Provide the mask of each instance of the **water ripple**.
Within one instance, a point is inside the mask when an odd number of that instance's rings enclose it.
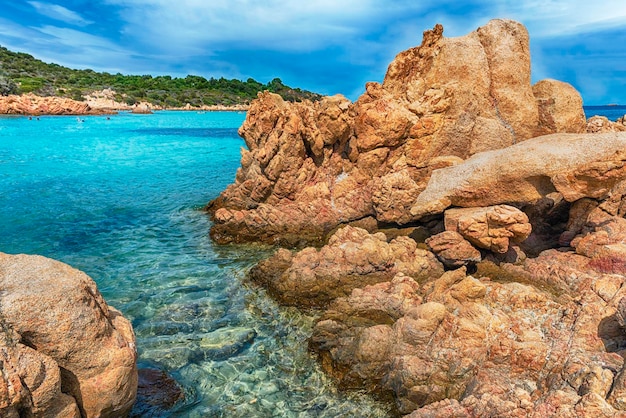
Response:
[[[77,128],[75,118],[42,117],[37,123],[23,118],[0,118],[0,242],[0,251],[11,253],[36,253],[59,259],[88,273],[97,283],[108,302],[131,320],[137,336],[140,365],[164,369],[175,377],[184,388],[186,400],[163,417],[386,417],[387,409],[361,394],[338,392],[306,349],[313,319],[291,308],[278,307],[263,291],[247,283],[244,272],[272,250],[258,245],[215,247],[208,237],[209,219],[198,208],[219,194],[233,179],[239,163],[239,148],[244,142],[236,136],[236,127],[242,123],[243,114],[165,112],[146,116],[88,117]]]

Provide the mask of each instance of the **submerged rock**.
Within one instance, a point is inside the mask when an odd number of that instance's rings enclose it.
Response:
[[[136,417],[147,416],[160,416],[164,414],[185,398],[184,392],[177,382],[165,372],[161,370],[152,368],[140,368],[138,371],[138,381],[137,400],[133,410],[132,416]]]
[[[250,346],[253,342],[257,335],[254,329],[236,329],[220,329],[206,335],[200,342],[200,347],[197,351],[195,356],[201,360],[213,360],[218,361],[227,359],[237,355]]]
[[[64,264],[41,256],[9,255],[0,253],[0,321],[2,340],[0,344],[7,355],[1,359],[4,370],[10,371],[4,384],[7,390],[0,390],[0,412],[6,416],[31,413],[36,416],[65,417],[116,417],[125,416],[130,410],[135,400],[137,381],[135,337],[130,323],[116,310],[106,304],[95,284],[87,275]]]

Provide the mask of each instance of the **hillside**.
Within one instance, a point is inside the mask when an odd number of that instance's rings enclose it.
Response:
[[[129,75],[102,73],[89,69],[77,70],[41,61],[28,54],[11,51],[0,46],[0,95],[32,93],[43,96],[56,96],[82,100],[84,96],[94,91],[110,88],[117,93],[116,100],[130,105],[143,101],[165,107],[181,107],[188,103],[193,106],[212,105],[225,105],[244,104],[255,98],[258,92],[266,90],[279,94],[287,101],[317,100],[321,97],[318,94],[284,85],[278,77],[264,85],[250,77],[246,82],[237,79],[213,78],[207,79],[201,76],[189,75],[183,79],[169,76]]]

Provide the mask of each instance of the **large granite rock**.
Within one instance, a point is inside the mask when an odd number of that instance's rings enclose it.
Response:
[[[11,255],[0,253],[0,339],[2,370],[9,371],[0,378],[0,416],[13,416],[78,417],[123,417],[129,412],[135,400],[137,385],[135,337],[130,323],[116,310],[108,306],[100,294],[95,284],[87,275],[64,264],[41,256]]]
[[[415,220],[410,211],[434,170],[458,164],[475,153],[507,147],[541,134],[560,132],[581,132],[586,128],[580,95],[569,85],[551,80],[540,82],[533,88],[530,83],[530,60],[527,31],[521,24],[507,20],[494,20],[469,35],[457,38],[444,38],[441,25],[425,32],[421,46],[400,53],[390,65],[383,83],[368,83],[364,94],[353,104],[342,96],[327,97],[316,103],[286,103],[279,96],[264,92],[254,101],[239,132],[246,142],[236,180],[208,208],[213,218],[212,237],[218,242],[260,241],[290,245],[324,242],[330,232],[339,225],[371,216],[381,223],[404,224]]]
[[[624,124],[596,118],[586,123],[579,94],[571,86],[549,79],[530,86],[528,36],[521,24],[499,19],[464,37],[445,39],[440,25],[425,33],[422,46],[400,53],[390,65],[383,84],[368,83],[364,94],[354,104],[339,96],[316,103],[288,104],[267,92],[254,102],[240,132],[247,144],[235,183],[209,206],[215,222],[211,235],[220,242],[255,240],[294,245],[320,241],[326,245],[293,252],[283,249],[251,270],[251,277],[284,304],[324,308],[309,343],[325,371],[344,388],[365,389],[393,402],[398,413],[418,417],[567,417],[626,416],[626,243],[626,134],[619,131]],[[369,230],[337,225],[361,221]],[[393,234],[375,232],[391,227]]]
[[[613,186],[626,177],[626,133],[606,133],[602,134],[556,134],[539,137],[502,149],[478,153],[462,163],[435,171],[431,177],[426,188],[417,198],[410,211],[414,219],[442,212],[450,206],[477,207],[509,203],[533,203],[553,192],[558,192],[569,202],[588,197],[597,199],[606,197]]]

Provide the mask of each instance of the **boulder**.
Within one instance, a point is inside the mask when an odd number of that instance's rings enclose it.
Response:
[[[441,24],[425,32],[421,45],[398,54],[388,68],[383,83],[367,83],[365,92],[354,104],[342,96],[326,97],[317,102],[287,103],[277,95],[265,92],[252,102],[245,121],[239,131],[246,143],[235,182],[207,206],[214,222],[210,236],[219,243],[257,241],[287,246],[322,245],[337,226],[368,217],[385,224],[406,224],[417,220],[411,211],[415,201],[425,188],[433,171],[456,164],[479,152],[504,148],[541,134],[582,131],[585,125],[580,96],[571,86],[552,80],[541,82],[532,87],[530,83],[530,59],[528,34],[523,25],[513,21],[497,19],[469,34],[458,38],[444,38]]]
[[[434,171],[425,189],[418,197],[410,211],[414,219],[419,219],[427,215],[441,213],[450,206],[467,207],[478,207],[509,203],[533,203],[558,190],[566,201],[572,202],[585,197],[597,199],[605,198],[612,188],[626,176],[626,134],[620,133],[600,134],[556,134],[539,137],[502,149],[476,154],[460,164]]]
[[[415,241],[407,237],[399,237],[387,243],[385,235],[381,232],[372,234],[361,228],[347,226],[338,230],[329,240],[328,244],[319,249],[308,247],[294,254],[287,250],[281,249],[268,259],[261,262],[251,270],[250,274],[253,280],[264,285],[279,300],[284,304],[310,307],[326,305],[335,298],[349,294],[353,289],[391,280],[397,273],[404,273],[418,280],[441,274],[444,270],[432,253],[418,248]]]
[[[532,228],[527,215],[518,209],[507,205],[498,205],[489,207],[473,208],[462,208],[450,209],[445,212],[444,219],[446,230],[457,232],[475,246],[489,250],[496,253],[503,254],[508,251],[510,242],[519,243],[523,241],[530,235]]]
[[[481,261],[481,253],[468,242],[462,235],[455,231],[444,231],[425,240],[430,249],[445,266],[451,268],[456,268]]]
[[[10,329],[14,336],[13,343],[5,341],[8,347],[16,346],[17,354],[10,363],[22,378],[21,383],[32,403],[25,408],[37,416],[73,416],[67,411],[75,411],[77,406],[84,417],[118,417],[127,415],[135,400],[137,387],[136,350],[134,333],[130,324],[119,312],[106,304],[95,284],[87,275],[64,264],[41,256],[11,255],[0,253],[0,320],[3,329]],[[0,394],[0,410],[4,404]]]
[[[540,131],[547,133],[559,132],[570,133],[582,133],[586,131],[587,125],[581,95],[569,84],[557,80],[548,79],[537,82],[532,89],[538,104]]]

